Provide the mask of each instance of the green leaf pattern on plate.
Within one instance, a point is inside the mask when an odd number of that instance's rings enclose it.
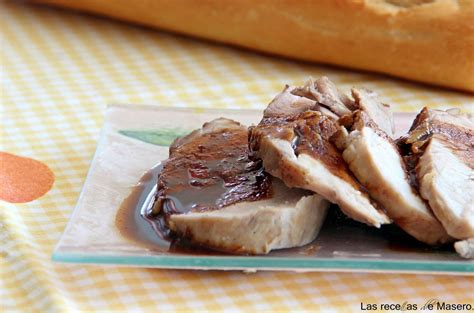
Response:
[[[138,130],[119,130],[118,132],[123,135],[129,137],[148,143],[161,146],[168,146],[172,143],[175,138],[186,135],[190,131],[179,128],[164,128],[160,129]]]

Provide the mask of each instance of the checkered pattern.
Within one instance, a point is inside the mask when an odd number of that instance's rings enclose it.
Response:
[[[0,220],[0,312],[39,312],[134,311],[138,312],[203,310],[258,311],[359,311],[360,303],[409,302],[420,304],[433,297],[449,302],[469,302],[473,298],[474,278],[419,275],[300,273],[261,272],[253,274],[235,272],[162,270],[55,264],[50,261],[51,253],[65,226],[77,199],[96,145],[105,107],[109,103],[134,103],[170,106],[263,108],[285,83],[302,83],[306,77],[327,75],[346,91],[353,85],[361,85],[377,90],[396,111],[414,111],[425,105],[436,107],[460,107],[466,110],[472,109],[473,96],[437,89],[379,76],[284,60],[102,19],[28,4],[0,2],[0,17],[2,39],[1,150],[41,160],[51,167],[56,177],[55,186],[45,197],[27,204],[1,203]]]

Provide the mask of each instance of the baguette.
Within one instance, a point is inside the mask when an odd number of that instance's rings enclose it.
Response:
[[[308,1],[239,0],[231,1],[203,0],[199,1],[185,0],[137,0],[132,2],[124,0],[103,1],[95,0],[37,0],[37,1],[109,16],[141,24],[222,42],[269,53],[303,60],[320,62],[381,73],[432,84],[474,92],[474,3],[470,0],[332,0]]]

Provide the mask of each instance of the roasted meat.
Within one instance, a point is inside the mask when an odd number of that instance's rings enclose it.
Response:
[[[472,149],[460,150],[465,148],[452,142],[448,141],[442,136],[436,134],[431,137],[427,143],[426,148],[424,152],[419,159],[416,169],[416,174],[421,195],[429,202],[439,220],[442,222],[449,234],[458,239],[466,239],[474,236],[474,152]]]
[[[474,124],[474,118],[472,114],[463,114],[453,109],[446,111],[431,109],[424,107],[415,119],[407,135],[400,138],[396,141],[406,154],[412,153],[417,154],[422,153],[427,142],[433,134],[438,134],[444,137],[449,141],[468,147],[473,148]]]
[[[434,213],[446,230],[448,234],[457,239],[466,239],[474,236],[474,121],[471,114],[461,114],[450,111],[441,111],[424,108],[416,118],[407,136],[401,138],[398,142],[405,154],[415,183],[419,188],[421,196],[429,203]]]
[[[163,168],[158,181],[158,189],[155,206],[149,217],[160,220],[165,231],[169,230],[171,236],[184,237],[195,244],[223,251],[238,253],[267,253],[271,250],[303,245],[313,240],[316,236],[324,219],[329,203],[317,195],[303,190],[289,188],[263,171],[262,162],[250,154],[248,146],[248,129],[236,122],[222,118],[204,124],[202,128],[176,140],[170,148],[170,155]]]
[[[322,77],[315,81],[311,79],[307,81],[305,85],[301,87],[294,87],[290,93],[315,101],[319,107],[326,108],[338,116],[341,116],[349,113],[356,108],[354,101],[346,95],[338,90],[336,86],[326,77]]]
[[[306,192],[300,189],[286,187],[281,181],[272,177],[272,192],[270,197],[252,202],[246,201],[237,202],[217,210],[212,210],[171,215],[169,220],[171,229],[177,234],[186,238],[193,243],[221,251],[233,253],[264,254],[276,249],[288,248],[300,246],[310,243],[316,238],[326,216],[329,203],[317,194]]]
[[[405,164],[394,142],[388,134],[380,128],[378,124],[363,110],[357,110],[349,117],[343,119],[349,133],[344,131],[337,133],[334,137],[339,148],[343,151],[342,155],[354,175],[367,189],[370,195],[384,206],[389,217],[398,225],[408,233],[420,241],[430,244],[439,244],[447,242],[451,239],[425,202],[421,198],[417,190],[410,183]],[[382,117],[384,115],[371,111],[374,116]],[[379,119],[383,125],[388,125],[383,119]]]
[[[352,96],[354,97],[357,109],[363,111],[367,116],[371,118],[377,126],[379,128],[387,135],[391,138],[393,137],[395,130],[393,116],[389,106],[380,102],[374,92],[364,89],[358,89],[352,88]]]
[[[355,103],[349,98],[341,94],[326,77],[317,81],[308,83],[303,87],[288,87],[271,102],[264,112],[263,118],[259,124],[251,129],[250,136],[250,147],[263,162],[265,170],[272,175],[281,179],[287,186],[301,188],[314,191],[330,201],[339,205],[343,212],[355,220],[378,227],[391,221],[386,215],[370,197],[365,190],[351,174],[339,151],[329,140],[338,128],[336,120],[340,115],[350,112],[355,108]],[[307,102],[312,99],[313,103]]]
[[[288,86],[269,103],[259,124],[248,129],[236,122],[221,118],[204,124],[202,128],[176,140],[170,148],[170,154],[159,177],[155,205],[147,217],[156,219],[166,235],[189,239],[191,243],[226,252],[258,254],[277,249],[305,245],[316,237],[324,220],[330,202],[337,204],[348,217],[375,227],[393,222],[417,240],[434,246],[459,240],[454,246],[462,257],[473,257],[474,219],[474,121],[471,115],[447,111],[423,109],[417,117],[407,135],[395,141],[393,117],[389,107],[378,100],[377,95],[369,90],[352,88],[350,96],[343,94],[326,76],[314,81],[310,80],[303,86]]]

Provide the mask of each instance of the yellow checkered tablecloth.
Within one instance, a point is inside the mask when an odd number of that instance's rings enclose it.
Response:
[[[2,92],[1,97],[1,143],[0,150],[41,160],[54,171],[56,179],[53,189],[40,199],[24,204],[0,203],[0,275],[0,312],[38,312],[135,311],[139,312],[203,310],[260,311],[360,311],[360,303],[407,302],[422,304],[431,298],[460,303],[472,302],[474,291],[474,278],[422,275],[259,272],[254,274],[235,272],[164,270],[56,264],[51,262],[51,253],[65,226],[77,199],[95,149],[106,105],[113,103],[131,103],[170,106],[253,108],[262,109],[285,83],[302,83],[307,77],[330,76],[344,91],[353,85],[362,85],[378,91],[386,102],[392,104],[395,111],[415,111],[426,105],[437,107],[458,107],[472,111],[473,99],[471,95],[448,91],[369,74],[278,59],[228,47],[56,9],[17,3],[0,2],[0,18],[2,38],[1,55]]]

